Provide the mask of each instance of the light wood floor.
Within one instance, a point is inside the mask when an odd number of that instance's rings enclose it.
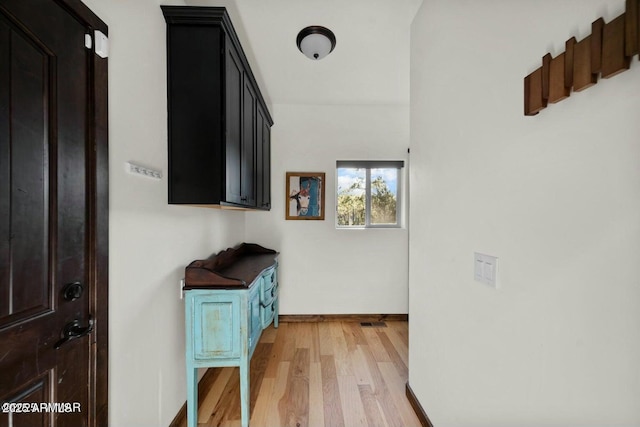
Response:
[[[408,322],[388,322],[385,327],[363,327],[357,322],[281,323],[277,330],[271,326],[264,330],[251,362],[251,427],[353,427],[358,426],[419,427],[420,423],[405,396],[408,358]],[[240,427],[239,378],[237,368],[214,368],[204,379],[209,391],[199,396],[199,426]]]

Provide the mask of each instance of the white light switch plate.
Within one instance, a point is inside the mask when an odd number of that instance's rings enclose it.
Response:
[[[474,278],[475,280],[497,288],[496,280],[497,272],[497,257],[475,252],[474,255]]]

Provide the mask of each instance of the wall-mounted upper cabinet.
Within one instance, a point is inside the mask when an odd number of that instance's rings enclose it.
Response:
[[[273,122],[225,8],[211,7],[161,6],[167,25],[168,101],[169,203],[263,209],[270,210],[270,130]]]

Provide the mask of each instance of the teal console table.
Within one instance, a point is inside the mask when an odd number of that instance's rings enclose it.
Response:
[[[187,390],[187,427],[197,427],[198,382],[197,368],[239,366],[240,376],[241,417],[243,427],[248,427],[250,415],[249,369],[250,361],[263,329],[272,323],[278,328],[278,307],[277,252],[254,244],[244,243],[233,249],[229,249],[207,259],[191,262],[185,271],[184,297],[185,301]]]

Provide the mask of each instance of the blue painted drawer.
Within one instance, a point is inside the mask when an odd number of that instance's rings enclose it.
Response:
[[[275,289],[277,285],[277,271],[275,267],[267,270],[263,273],[262,278],[261,288],[260,295],[260,302],[264,305],[270,304],[271,300],[273,300],[276,291]]]
[[[260,304],[260,317],[262,320],[262,329],[266,328],[272,321],[278,310],[278,284],[276,283],[268,292],[267,297],[269,298],[265,304]]]
[[[274,299],[269,305],[260,307],[260,317],[262,320],[262,328],[266,328],[272,321],[276,311],[277,300]]]

